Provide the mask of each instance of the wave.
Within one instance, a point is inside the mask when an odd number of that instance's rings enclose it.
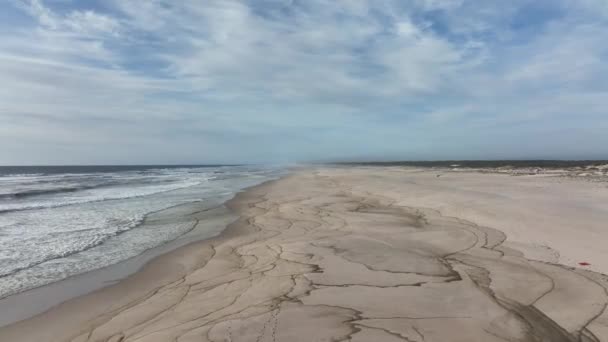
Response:
[[[125,194],[91,197],[79,199],[70,199],[48,203],[42,203],[44,204],[36,203],[25,204],[17,203],[11,203],[3,205],[0,205],[0,214],[5,213],[30,210],[36,210],[54,208],[80,204],[99,202],[114,200],[119,200],[133,198],[137,198],[173,191],[190,187],[202,184],[203,182],[198,181],[196,182],[188,182],[173,186],[162,186],[156,187],[147,191],[135,191]]]
[[[48,189],[38,189],[19,191],[11,193],[0,194],[0,199],[21,199],[29,197],[45,195],[57,194],[62,193],[69,193],[84,190],[94,189],[99,186],[74,186],[72,187],[63,187]]]
[[[151,215],[192,203],[201,202],[199,201],[193,201],[191,202],[181,203],[155,210],[133,217],[127,221],[125,225],[119,225],[119,229],[110,232],[104,231],[96,236],[93,240],[87,243],[78,245],[72,245],[68,248],[64,250],[49,254],[43,257],[21,265],[5,270],[0,269],[0,278],[7,277],[17,273],[34,267],[53,260],[69,257],[73,255],[87,251],[106,243],[109,239],[117,237],[129,231],[140,227]],[[93,228],[85,228],[74,230],[53,232],[49,235],[64,236],[89,232],[100,231],[99,227]],[[197,224],[192,224],[188,230],[180,234],[185,234],[192,230]],[[207,211],[218,208],[215,206],[201,210],[200,212]],[[4,298],[0,292],[0,299]],[[84,240],[80,238],[77,240],[81,241]],[[117,227],[115,224],[111,226]]]
[[[13,178],[32,177],[44,176],[47,174],[43,173],[8,173],[4,174],[0,173],[0,178]]]
[[[70,193],[101,188],[124,186],[131,186],[133,187],[145,185],[152,185],[165,184],[175,182],[174,180],[153,178],[149,179],[127,179],[114,179],[102,181],[96,179],[91,181],[89,185],[71,185],[45,188],[21,190],[17,189],[12,192],[4,193],[0,193],[0,200],[8,200],[15,199],[19,200],[31,197],[60,194],[65,193]],[[56,180],[51,180],[45,179],[37,182],[28,183],[28,186],[43,185],[56,183]],[[87,180],[83,180],[79,183],[85,183]]]
[[[26,264],[4,271],[0,270],[0,278],[8,276],[52,260],[63,258],[91,249],[102,244],[111,238],[117,236],[141,225],[144,221],[146,214],[142,217],[136,218],[131,223],[124,227],[111,233],[107,233],[95,239],[89,243],[82,245],[75,245],[68,249],[56,253],[52,253],[40,259],[32,261]],[[98,228],[94,228],[90,229],[83,229],[78,231],[60,232],[58,234],[66,233],[70,234],[88,231],[99,230]]]

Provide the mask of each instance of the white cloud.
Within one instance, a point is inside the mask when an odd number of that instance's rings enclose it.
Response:
[[[268,149],[268,159],[281,159],[289,150],[295,158],[326,153],[311,142],[311,136],[333,146],[332,156],[348,151],[354,143],[351,136],[369,130],[369,146],[380,155],[401,150],[404,157],[433,140],[434,135],[472,128],[503,132],[504,127],[518,123],[559,126],[574,113],[604,122],[600,114],[605,103],[608,49],[602,42],[608,34],[608,24],[597,17],[606,3],[597,0],[545,2],[560,15],[554,17],[520,17],[532,0],[497,2],[426,0],[407,2],[386,0],[328,1],[151,1],[117,0],[105,3],[103,8],[70,8],[67,1],[61,9],[52,2],[32,0],[17,2],[17,7],[36,21],[36,26],[9,26],[2,28],[9,33],[0,38],[0,123],[3,127],[0,144],[11,147],[14,156],[0,163],[27,159],[34,146],[51,146],[71,140],[86,146],[73,152],[76,162],[84,154],[118,144],[132,144],[138,153],[154,145],[159,151],[158,159],[144,159],[140,162],[159,162],[174,149],[181,149],[180,157],[193,158],[197,153],[188,146],[199,144],[218,148],[190,161],[232,161],[252,155],[254,149]],[[407,145],[388,146],[399,141],[385,137],[411,136]],[[285,135],[293,138],[275,152],[271,141],[285,139]],[[531,25],[535,30],[520,30],[512,24],[518,20]],[[122,154],[115,160],[104,159],[98,162],[124,162]],[[46,145],[27,145],[28,141],[47,141]],[[509,152],[518,149],[515,143],[504,146]],[[430,131],[426,139],[419,131]],[[78,133],[66,138],[74,128]]]
[[[90,10],[82,11],[74,10],[63,16],[56,13],[52,10],[44,5],[41,0],[25,0],[27,1],[17,2],[18,6],[37,20],[42,27],[53,30],[65,31],[69,31],[76,34],[89,35],[104,33],[116,34],[119,29],[120,25],[118,20],[109,16],[100,14]]]
[[[16,2],[17,6],[24,10],[32,16],[37,19],[40,24],[47,27],[54,29],[58,27],[58,20],[50,9],[44,6],[40,0],[30,0],[28,1],[22,1]]]
[[[84,34],[107,33],[115,35],[119,32],[121,26],[118,20],[105,15],[98,14],[90,10],[85,11],[72,11],[67,17],[64,22],[67,27],[76,32],[80,32]]]

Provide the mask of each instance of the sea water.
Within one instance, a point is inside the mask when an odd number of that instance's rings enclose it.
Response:
[[[277,177],[283,172],[279,168],[250,166],[57,166],[53,167],[0,167],[0,298],[82,273],[110,265],[135,256],[146,250],[177,238],[193,229],[195,222],[187,220],[175,220],[159,225],[155,224],[152,229],[142,224],[147,215],[180,205],[196,202],[202,210],[220,205],[240,190]]]

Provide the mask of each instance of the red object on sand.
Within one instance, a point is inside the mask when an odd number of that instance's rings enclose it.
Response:
[[[578,264],[582,266],[588,266],[591,264],[587,262],[579,262]]]

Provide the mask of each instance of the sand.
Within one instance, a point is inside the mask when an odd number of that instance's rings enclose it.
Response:
[[[542,175],[516,176],[495,173],[455,172],[396,167],[346,167],[302,170],[275,182],[270,182],[241,193],[227,205],[241,217],[218,237],[182,247],[151,261],[142,270],[115,285],[66,302],[38,316],[0,328],[0,341],[219,341],[590,341],[608,341],[608,276],[608,249],[605,245],[608,235],[608,183]]]

